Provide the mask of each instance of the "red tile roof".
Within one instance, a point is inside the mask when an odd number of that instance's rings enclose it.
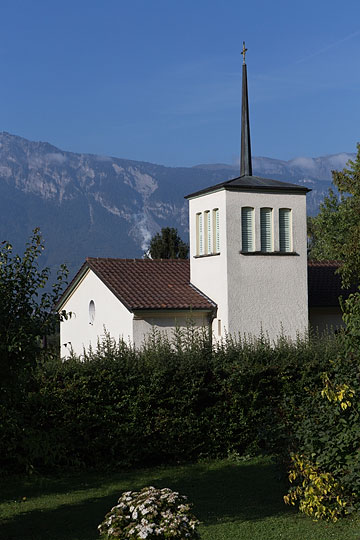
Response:
[[[349,289],[341,289],[341,276],[335,272],[341,265],[341,263],[337,261],[318,261],[308,260],[308,291],[309,307],[332,307],[339,306],[339,296],[346,298],[349,294],[358,290],[356,286],[353,286]]]
[[[177,309],[212,310],[216,305],[200,291],[190,284],[190,269],[189,260],[176,259],[170,260],[132,259],[87,258],[85,263],[103,282],[129,310],[156,309]]]
[[[190,283],[190,261],[178,259],[173,260],[129,259],[95,258],[88,258],[67,288],[56,308],[60,309],[64,302],[86,271],[89,267],[130,311],[152,309],[178,309],[211,310],[217,307],[215,303]],[[355,286],[347,290],[342,289],[340,276],[334,272],[339,268],[340,263],[336,261],[316,261],[308,260],[308,295],[309,307],[324,307],[339,306],[338,299],[340,295],[347,297],[349,293],[358,290]]]

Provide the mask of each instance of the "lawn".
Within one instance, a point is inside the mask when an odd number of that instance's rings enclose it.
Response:
[[[0,491],[0,539],[5,540],[94,540],[98,539],[97,526],[105,514],[116,502],[121,491],[139,489],[147,485],[172,488],[187,496],[194,505],[194,513],[201,521],[201,540],[360,540],[360,517],[349,517],[335,524],[315,522],[284,505],[282,498],[287,486],[279,478],[278,470],[269,460],[257,459],[246,462],[237,463],[227,460],[185,466],[156,468],[129,472],[117,472],[113,474],[85,473],[61,477],[44,477],[34,476],[29,479],[3,479]]]

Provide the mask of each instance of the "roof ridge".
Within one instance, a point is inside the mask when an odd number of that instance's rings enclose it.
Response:
[[[87,257],[85,261],[108,261],[127,262],[154,263],[152,262],[171,263],[178,262],[182,263],[185,262],[189,262],[189,259],[182,259],[178,258],[170,259],[162,259],[140,258],[132,258],[100,257]]]
[[[131,262],[148,263],[172,263],[189,264],[191,260],[187,259],[176,258],[170,259],[165,259],[157,258],[159,259],[143,258],[132,258],[110,257],[86,257],[86,262],[97,261],[101,261],[108,262],[112,261],[116,262],[133,263]],[[307,263],[310,266],[340,266],[343,262],[339,260],[334,260],[328,259],[320,260],[308,259]]]

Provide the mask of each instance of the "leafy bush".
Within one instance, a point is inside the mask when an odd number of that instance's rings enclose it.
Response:
[[[59,297],[67,275],[67,270],[65,266],[60,267],[57,279],[50,292],[38,293],[46,286],[50,273],[50,268],[39,269],[38,259],[44,247],[39,229],[35,229],[22,257],[13,253],[13,246],[8,242],[1,242],[0,247],[0,353],[0,363],[1,375],[0,382],[1,398],[7,397],[11,393],[18,393],[21,389],[21,383],[25,384],[29,374],[28,370],[34,366],[41,351],[41,343],[43,337],[55,331],[59,316],[54,310],[54,306]]]
[[[191,513],[191,507],[186,497],[167,488],[157,490],[153,486],[144,488],[139,492],[128,491],[122,494],[116,506],[112,508],[98,528],[103,539],[112,540],[118,539],[123,540],[154,539],[163,540],[172,538],[182,540],[186,539],[195,540],[199,538],[196,528],[199,522]]]
[[[284,496],[285,503],[295,505],[299,500],[299,509],[304,513],[316,519],[324,519],[336,522],[343,514],[348,513],[349,500],[347,500],[345,490],[335,479],[332,474],[325,472],[321,472],[318,467],[308,460],[305,456],[297,455],[291,455],[292,467],[289,476],[290,483],[297,482],[297,485],[290,488],[288,494]]]
[[[284,499],[288,502],[294,502],[296,496],[300,503],[299,508],[307,513],[315,513],[317,518],[336,520],[340,515],[351,512],[360,507],[360,377],[359,346],[360,326],[360,294],[350,295],[344,306],[344,319],[347,324],[346,331],[340,335],[341,351],[326,363],[316,377],[305,385],[302,399],[293,415],[293,434],[291,440],[291,447],[294,455],[289,477],[295,482],[295,486]]]
[[[43,338],[54,332],[61,317],[54,311],[54,305],[59,297],[67,275],[66,266],[61,266],[56,281],[50,292],[44,292],[50,275],[49,268],[40,269],[38,259],[44,247],[39,229],[35,229],[22,256],[14,254],[12,245],[8,242],[0,242],[0,419],[0,466],[6,470],[14,468],[31,469],[31,460],[28,455],[27,448],[33,453],[33,446],[38,444],[40,435],[33,418],[28,417],[29,405],[29,394],[39,383],[33,379],[37,364],[44,355]]]

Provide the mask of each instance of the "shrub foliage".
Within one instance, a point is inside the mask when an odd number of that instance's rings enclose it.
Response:
[[[344,319],[347,324],[346,331],[339,336],[340,351],[324,365],[315,378],[304,385],[302,398],[298,408],[293,413],[294,424],[291,445],[293,454],[289,477],[293,484],[284,500],[289,503],[299,500],[301,510],[317,518],[323,518],[335,521],[341,516],[359,507],[360,497],[360,366],[359,359],[360,315],[360,294],[351,294],[344,304]]]
[[[35,228],[22,257],[14,253],[12,245],[6,241],[0,243],[0,366],[1,372],[0,385],[1,395],[6,394],[15,389],[18,393],[23,378],[28,376],[27,370],[33,367],[40,352],[42,338],[54,332],[59,318],[53,308],[59,297],[67,275],[66,267],[62,266],[58,273],[57,279],[50,292],[39,293],[47,284],[50,273],[50,268],[39,269],[38,259],[44,248],[40,230]]]
[[[44,248],[42,238],[39,229],[35,229],[22,256],[15,254],[12,245],[6,241],[0,243],[0,413],[0,467],[7,469],[14,467],[26,468],[32,462],[27,453],[34,455],[34,446],[38,446],[42,437],[33,419],[29,419],[29,410],[32,389],[38,385],[34,372],[37,363],[44,354],[43,339],[54,332],[61,317],[54,311],[54,305],[59,298],[67,276],[67,270],[64,265],[60,267],[55,283],[49,291],[44,291],[50,276],[50,268],[40,268],[38,260]],[[41,453],[40,447],[36,453]]]

